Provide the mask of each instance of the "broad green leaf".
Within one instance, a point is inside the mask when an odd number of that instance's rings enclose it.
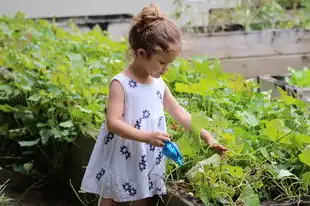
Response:
[[[260,202],[259,197],[254,191],[250,185],[246,185],[243,189],[242,192],[239,197],[237,201],[238,202],[240,202],[240,205],[249,206],[260,206]]]
[[[104,78],[104,76],[100,74],[96,74],[98,75],[93,75],[95,76],[91,77],[91,82],[93,83],[97,83],[102,82],[102,81]]]
[[[11,112],[16,111],[16,109],[7,104],[1,104],[0,107],[0,111],[7,113]]]
[[[204,166],[211,166],[218,167],[220,163],[221,159],[221,157],[217,154],[215,154],[210,157],[204,160],[199,162],[186,173],[186,176],[190,179],[194,178],[199,171],[199,170],[204,168]]]
[[[18,141],[19,145],[22,147],[29,147],[34,146],[38,144],[40,140],[40,138],[39,138],[35,140],[23,141]]]
[[[294,135],[293,136],[291,142],[292,140],[292,142],[296,147],[297,148],[302,148],[304,144],[310,144],[310,136],[308,135],[298,133]]]
[[[249,112],[245,111],[241,112],[239,112],[238,115],[240,116],[241,120],[244,123],[242,124],[246,124],[253,127],[257,126],[259,124],[259,120],[255,117],[255,115]]]
[[[290,136],[288,135],[290,131],[290,129],[285,126],[283,121],[280,119],[275,119],[268,122],[267,121],[266,127],[263,132],[266,136],[267,136],[274,142],[276,142],[280,140],[281,143],[290,144]]]
[[[281,179],[284,177],[294,176],[295,175],[290,172],[290,171],[282,169],[279,171],[278,177],[276,178]]]
[[[299,156],[300,161],[304,163],[310,167],[310,145],[308,145]]]
[[[190,157],[194,157],[197,151],[196,151],[191,147],[191,143],[189,141],[188,137],[184,135],[182,137],[178,139],[177,143],[181,151],[181,152],[184,156],[186,155]]]
[[[223,165],[221,169],[229,174],[234,177],[238,178],[242,178],[244,177],[244,173],[242,168],[237,166],[235,166]]]
[[[39,101],[41,97],[39,93],[35,93],[37,94],[34,94],[27,99],[30,101],[34,101],[35,102]]]
[[[62,137],[61,130],[56,129],[58,128],[53,128],[52,131],[55,139],[56,138],[57,139]]]
[[[200,133],[201,129],[206,128],[208,126],[209,122],[210,121],[201,115],[196,114],[192,114],[191,117],[191,127],[194,132],[198,135],[200,135]]]
[[[72,122],[73,121],[65,121],[67,122],[63,122],[59,124],[60,127],[69,128],[69,127],[73,127],[74,126]]]
[[[303,174],[302,178],[302,182],[305,189],[307,189],[310,185],[310,172],[307,172]]]
[[[270,158],[270,157],[265,147],[259,149],[264,157],[268,159]]]
[[[83,67],[85,63],[82,55],[80,54],[70,53],[69,52],[68,57],[72,62],[74,66],[74,67],[81,68]]]
[[[86,109],[80,106],[81,105],[77,105],[74,107],[76,107],[81,111],[85,113],[89,113],[88,114],[92,113],[92,111],[88,109]]]

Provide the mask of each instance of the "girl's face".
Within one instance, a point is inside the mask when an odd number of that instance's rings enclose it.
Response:
[[[144,68],[148,74],[155,78],[158,78],[162,76],[168,69],[168,65],[175,60],[178,55],[179,57],[180,52],[180,48],[179,45],[171,44],[169,47],[169,51],[167,52],[163,52],[157,53],[146,59],[146,55],[138,55],[139,60],[141,60],[141,64],[142,68]]]

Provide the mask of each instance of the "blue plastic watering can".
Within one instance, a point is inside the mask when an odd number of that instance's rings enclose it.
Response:
[[[183,164],[183,158],[181,153],[177,145],[173,142],[169,141],[165,141],[165,144],[162,150],[163,154],[170,159],[176,162],[179,166]]]

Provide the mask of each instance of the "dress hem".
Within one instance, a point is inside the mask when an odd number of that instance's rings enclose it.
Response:
[[[167,193],[167,191],[160,192],[154,193],[150,193],[149,195],[135,196],[137,197],[127,198],[117,198],[114,196],[110,194],[101,194],[95,189],[87,188],[81,189],[80,193],[88,193],[95,194],[101,197],[102,198],[108,199],[112,199],[114,201],[118,203],[127,202],[135,201],[144,199],[149,198],[151,198],[155,196],[159,196],[166,195]]]

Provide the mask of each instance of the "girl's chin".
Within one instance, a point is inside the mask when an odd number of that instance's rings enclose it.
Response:
[[[153,74],[152,77],[155,78],[159,78],[164,74],[160,73],[156,73],[158,74]]]
[[[165,73],[166,72],[161,72],[157,73],[150,75],[155,78],[159,78],[163,76]]]

